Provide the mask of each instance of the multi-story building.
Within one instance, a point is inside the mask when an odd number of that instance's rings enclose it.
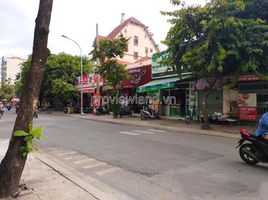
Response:
[[[10,79],[10,83],[13,84],[14,84],[15,79],[17,74],[20,73],[21,69],[21,65],[25,60],[18,57],[12,56],[4,56],[2,57],[1,74],[1,84],[6,84]]]
[[[119,37],[121,35],[125,36],[124,37],[129,39],[128,48],[128,52],[126,52],[123,58],[118,58],[118,60],[123,62],[126,64],[130,63],[134,63],[139,60],[145,57],[152,57],[153,53],[159,52],[159,48],[157,44],[155,42],[153,38],[153,34],[149,31],[147,26],[146,26],[138,20],[136,18],[132,17],[126,20],[124,20],[124,14],[122,14],[121,23],[121,24],[117,26],[114,30],[105,37],[100,35],[100,39],[105,38],[112,40]]]

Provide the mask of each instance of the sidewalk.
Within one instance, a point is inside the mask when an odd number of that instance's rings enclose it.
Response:
[[[65,114],[62,112],[54,112],[51,114],[62,115],[68,117],[80,118],[83,119],[101,122],[129,125],[140,126],[144,127],[153,128],[170,131],[184,133],[191,133],[209,135],[232,138],[240,138],[239,131],[241,129],[246,129],[250,131],[254,131],[254,127],[250,126],[236,125],[218,125],[212,124],[210,130],[204,130],[200,128],[200,124],[194,122],[187,125],[183,120],[167,118],[163,118],[159,120],[154,119],[143,121],[140,119],[138,114],[136,114],[132,117],[115,118],[111,115],[101,115],[97,116],[93,114],[87,114],[83,115],[77,114]]]
[[[72,181],[53,169],[53,168],[49,166],[43,162],[34,154],[29,154],[23,173],[21,180],[21,193],[17,199],[20,200],[51,200],[55,199],[60,200],[94,200],[98,199],[93,196],[87,191],[86,191]],[[0,140],[0,161],[2,160],[6,152],[8,145],[8,140]],[[10,200],[13,198],[6,198],[6,200]]]

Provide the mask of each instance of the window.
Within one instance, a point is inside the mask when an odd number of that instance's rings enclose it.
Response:
[[[125,33],[127,33],[127,29],[125,29]]]
[[[145,47],[145,54],[147,55],[149,51],[149,48],[147,47]]]
[[[134,59],[137,60],[138,58],[138,52],[134,52]]]
[[[134,36],[134,46],[138,46],[138,36]]]
[[[153,49],[151,47],[150,52],[153,53]]]
[[[145,38],[146,40],[147,36],[145,33]]]

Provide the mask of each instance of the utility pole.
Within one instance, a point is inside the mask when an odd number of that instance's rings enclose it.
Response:
[[[99,51],[99,41],[98,26],[98,22],[96,25],[96,43],[97,51]],[[97,74],[97,82],[96,93],[98,94],[100,93],[99,82],[99,72]],[[96,64],[97,66],[95,67],[99,70],[100,64],[100,60],[97,56]]]
[[[95,75],[97,76],[96,79],[97,79],[96,82],[97,82],[96,85],[96,93],[94,95],[94,111],[96,114],[97,107],[101,106],[100,105],[100,94],[99,77],[99,70],[100,64],[100,60],[97,56],[96,61],[96,70]],[[99,39],[98,28],[98,24],[96,24],[96,49],[98,53],[99,50]]]

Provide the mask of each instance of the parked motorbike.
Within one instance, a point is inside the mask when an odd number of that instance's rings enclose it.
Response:
[[[155,110],[149,109],[144,109],[142,110],[141,111],[140,116],[141,120],[154,119],[159,119],[161,118],[159,113],[154,111]]]
[[[268,141],[264,139],[260,136],[257,136],[248,132],[247,130],[242,130],[244,129],[240,130],[241,139],[239,140],[237,148],[239,147],[239,153],[242,160],[248,164],[253,165],[258,164],[256,163],[262,162],[267,163],[268,161]]]
[[[8,105],[7,108],[8,111],[12,110],[11,109],[11,105]]]
[[[110,112],[107,106],[103,106],[98,108],[97,108],[95,112],[96,115],[103,115],[108,114],[109,116]]]
[[[72,109],[69,107],[64,107],[63,110],[64,113],[81,113],[81,108],[80,107],[76,107]],[[83,107],[83,113],[88,113],[93,112],[91,111],[93,110],[88,107]]]
[[[119,116],[121,117],[126,116],[130,116],[131,117],[133,113],[131,106],[124,106],[123,108],[122,106],[119,112]]]

